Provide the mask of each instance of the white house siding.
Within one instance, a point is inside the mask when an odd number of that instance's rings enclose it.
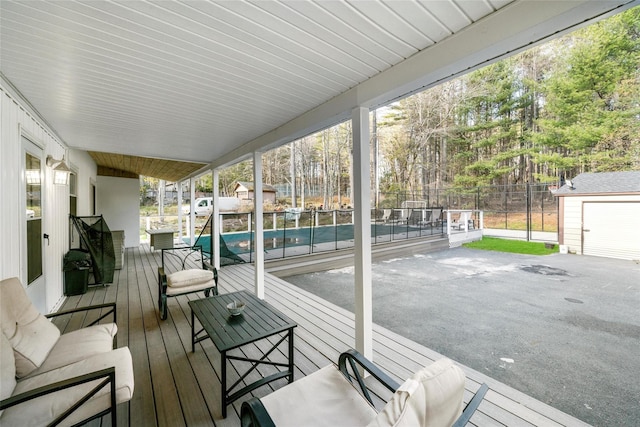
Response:
[[[50,312],[59,304],[63,296],[63,283],[62,260],[68,248],[69,187],[52,185],[52,169],[46,166],[46,156],[51,155],[57,160],[67,153],[67,147],[18,94],[2,78],[0,85],[0,186],[3,190],[0,210],[0,279],[18,276],[22,282],[26,284],[26,262],[25,235],[26,231],[23,195],[22,169],[24,164],[21,134],[43,149],[42,159],[44,175],[42,188],[43,200],[43,232],[49,235],[49,243],[45,243],[43,251],[44,263],[44,290],[30,287],[26,291],[31,295],[39,295],[32,298],[38,309],[44,312]],[[80,196],[88,197],[88,193]]]
[[[561,243],[567,246],[569,252],[574,253],[581,254],[582,248],[581,238],[582,214],[582,199],[579,200],[577,197],[564,197],[564,228],[563,241]]]
[[[134,247],[140,245],[140,217],[139,213],[140,197],[140,183],[139,179],[98,176],[96,214],[102,214],[110,230],[124,230],[125,234],[125,247]]]
[[[568,247],[569,252],[579,254],[583,254],[583,211],[585,203],[598,202],[614,203],[625,202],[635,202],[640,203],[640,195],[600,195],[596,196],[571,196],[563,197],[564,201],[564,234],[562,243]],[[635,239],[635,234],[630,232],[629,227],[616,227],[617,232],[611,233],[610,239],[615,242],[622,243],[622,246],[627,247],[627,242],[631,241]],[[600,252],[598,256],[609,256],[623,258],[629,258],[621,254],[617,254],[613,253],[607,254]]]

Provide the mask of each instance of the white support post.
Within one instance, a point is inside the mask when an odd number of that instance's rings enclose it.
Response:
[[[255,254],[255,293],[258,298],[264,299],[264,253],[263,216],[263,196],[262,173],[262,153],[258,152],[254,152],[253,158],[254,190],[255,236],[254,242]]]
[[[182,201],[183,197],[182,181],[176,183],[178,190],[178,194],[177,196],[178,200],[177,211],[178,233],[178,238],[180,242],[183,242],[183,232],[182,209]]]
[[[368,109],[360,107],[352,110],[353,148],[353,154],[354,206],[355,223],[354,228],[355,284],[355,326],[356,350],[371,360],[373,356],[372,331],[372,274],[370,212],[370,147],[369,113]]]
[[[296,188],[295,160],[295,142],[290,142],[290,150],[291,154],[290,155],[291,161],[290,165],[291,187],[291,198],[292,202],[291,206],[294,208],[297,207]]]
[[[212,258],[213,265],[216,269],[220,269],[220,233],[222,222],[220,218],[219,199],[219,173],[218,169],[213,169],[212,172],[213,211],[212,212],[212,224],[211,244],[213,249]]]
[[[466,234],[468,234],[469,228],[469,220],[471,217],[470,212],[468,217],[466,211],[463,216],[461,213],[461,218],[463,218],[465,225],[464,229]]]
[[[195,217],[196,219],[195,210],[195,178],[191,177],[190,180],[190,225],[189,230],[190,242],[190,246],[193,246],[195,243]]]

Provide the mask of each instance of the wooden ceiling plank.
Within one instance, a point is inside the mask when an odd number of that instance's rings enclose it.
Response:
[[[165,159],[159,159],[146,157],[130,156],[120,154],[89,151],[88,153],[96,163],[98,167],[98,175],[105,176],[112,176],[132,178],[137,178],[142,175],[173,182],[181,180],[206,165],[206,163],[196,163]]]

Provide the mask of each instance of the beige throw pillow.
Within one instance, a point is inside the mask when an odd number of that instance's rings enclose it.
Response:
[[[392,398],[378,415],[368,426],[374,427],[391,426],[404,427],[448,427],[452,425],[462,412],[462,408],[465,376],[462,370],[456,366],[448,359],[441,359],[419,371],[401,385]]]
[[[26,376],[41,365],[59,338],[60,332],[58,328],[46,319],[42,314],[30,323],[25,325],[18,324],[14,336],[8,339],[14,351],[16,370],[16,374],[19,379]]]

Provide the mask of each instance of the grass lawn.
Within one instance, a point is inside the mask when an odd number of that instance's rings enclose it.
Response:
[[[544,243],[538,242],[531,242],[516,240],[503,239],[488,237],[483,237],[482,240],[472,242],[463,244],[464,247],[486,250],[534,255],[546,255],[559,252],[558,245],[554,245],[553,249],[546,248]]]

